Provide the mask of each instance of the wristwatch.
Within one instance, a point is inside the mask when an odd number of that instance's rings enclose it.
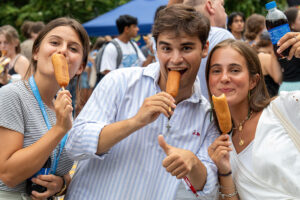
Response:
[[[60,191],[53,196],[58,197],[64,195],[67,189],[66,181],[64,177],[65,176],[61,176],[61,177],[63,180],[63,185]]]

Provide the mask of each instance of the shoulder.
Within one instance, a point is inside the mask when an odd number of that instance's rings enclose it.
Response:
[[[208,40],[213,40],[213,39],[217,40],[218,39],[222,41],[226,39],[234,39],[234,36],[227,30],[223,28],[215,27],[211,27],[211,30],[210,31]]]
[[[29,92],[29,91],[25,86],[24,82],[22,81],[16,81],[18,82],[8,84],[0,88],[0,104],[2,104],[6,107],[8,103],[10,105],[14,104],[18,104],[22,102],[27,95],[25,94]]]
[[[26,57],[21,54],[19,54],[19,56],[17,60],[16,59],[16,64],[21,64],[30,66],[29,65],[29,61]]]

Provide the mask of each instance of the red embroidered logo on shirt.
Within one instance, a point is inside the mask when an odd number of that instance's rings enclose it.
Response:
[[[200,133],[196,130],[194,130],[193,133],[193,135],[200,136]]]

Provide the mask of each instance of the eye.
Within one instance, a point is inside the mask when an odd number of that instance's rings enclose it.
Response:
[[[162,46],[161,49],[162,51],[166,51],[166,52],[171,50],[171,48],[167,46]]]
[[[236,73],[240,72],[240,69],[236,68],[234,68],[230,70],[232,71],[230,72]]]
[[[217,74],[221,73],[221,69],[220,68],[216,68],[214,67],[210,69],[210,73],[213,74]]]
[[[74,47],[70,46],[70,50],[73,52],[78,52],[79,51],[77,47]]]
[[[189,51],[193,49],[192,47],[188,46],[184,46],[183,49],[183,51]]]
[[[60,43],[57,41],[53,40],[49,42],[51,43],[50,44],[54,46],[56,46]]]

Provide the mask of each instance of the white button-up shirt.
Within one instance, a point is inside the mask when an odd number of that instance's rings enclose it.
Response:
[[[168,119],[162,114],[153,122],[136,131],[111,148],[108,153],[100,156],[96,154],[100,132],[104,126],[119,121],[131,118],[138,112],[145,98],[161,92],[158,82],[160,73],[159,63],[154,63],[145,68],[137,67],[125,69],[119,69],[111,72],[103,78],[96,88],[85,106],[73,124],[66,147],[72,158],[79,160],[77,170],[69,187],[66,199],[76,200],[95,199],[114,200],[118,199],[139,200],[158,200],[175,199],[180,180],[168,173],[162,165],[162,161],[166,156],[163,150],[159,145],[157,140],[158,134],[163,134],[167,143],[175,147],[193,151],[207,168],[207,180],[203,190],[198,192],[202,199],[214,199],[217,189],[217,171],[216,167],[207,154],[207,148],[219,134],[210,118],[210,103],[201,96],[200,85],[197,77],[192,96],[178,104],[170,121],[170,133],[167,132]]]

